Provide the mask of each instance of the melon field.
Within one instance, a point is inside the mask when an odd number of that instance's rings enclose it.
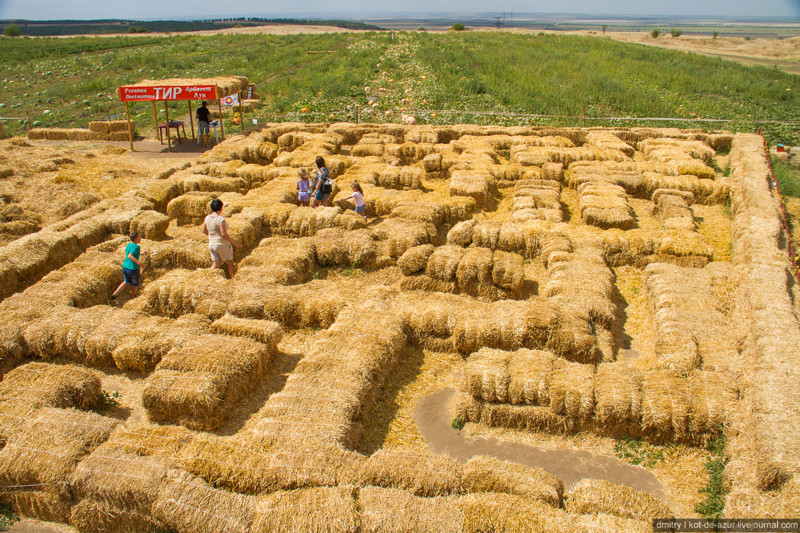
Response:
[[[245,61],[212,49],[238,43],[242,57],[261,46],[272,46],[271,62],[256,54],[238,68],[259,84],[264,115],[297,111],[298,122],[260,122],[203,153],[171,155],[128,151],[121,142],[0,139],[0,479],[0,502],[10,519],[41,520],[83,532],[149,532],[652,531],[652,518],[791,517],[800,509],[800,446],[794,434],[800,418],[798,284],[764,137],[743,130],[458,123],[437,112],[415,125],[396,124],[397,115],[426,105],[448,109],[574,112],[573,104],[621,54],[632,61],[645,52],[666,58],[650,76],[646,60],[623,76],[640,76],[642,100],[617,101],[603,89],[609,112],[677,113],[679,106],[730,112],[731,94],[701,97],[699,64],[722,65],[743,106],[778,117],[779,102],[795,99],[795,77],[696,56],[600,41],[597,59],[574,52],[587,42],[548,36],[421,34],[274,36],[240,36],[86,40],[118,49],[85,51],[45,39],[28,41],[45,65],[83,60],[132,67],[92,93],[163,73],[213,76],[216,62]],[[202,221],[218,197],[237,247],[235,275],[212,269]],[[316,156],[323,156],[335,182],[329,206],[302,207],[297,200],[298,169],[312,171]],[[144,265],[139,292],[108,298],[122,280],[120,268],[130,231],[141,232]],[[584,81],[561,76],[543,59],[538,81],[520,57],[500,66],[504,54],[558,56],[559,44]],[[83,127],[75,108],[68,102],[42,126]],[[337,121],[339,109],[365,104],[367,94],[378,98],[361,122]],[[790,196],[798,175],[789,165],[777,167],[777,180]],[[367,219],[355,213],[350,196],[355,180],[363,187]],[[209,66],[192,54],[164,54],[164,49],[193,46]],[[773,90],[751,79],[762,75],[777,80]],[[513,120],[474,114],[475,122]],[[84,75],[64,91],[96,80]],[[497,48],[503,37],[516,46]]]

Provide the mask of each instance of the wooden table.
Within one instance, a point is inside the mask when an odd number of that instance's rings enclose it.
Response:
[[[170,121],[169,124],[166,122],[159,124],[158,129],[159,140],[162,145],[163,143],[162,130],[168,137],[170,134],[169,130],[173,127],[176,131],[178,143],[181,143],[181,129],[183,132],[183,136],[184,140],[187,139],[185,129],[185,123],[182,121]]]

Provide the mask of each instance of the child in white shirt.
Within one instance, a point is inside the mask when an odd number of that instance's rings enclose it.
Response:
[[[353,194],[352,194],[342,200],[346,200],[352,198],[354,199],[356,205],[355,209],[356,213],[361,214],[366,222],[367,218],[365,211],[366,211],[365,201],[363,195],[363,191],[360,185],[357,181],[353,181],[352,186]]]

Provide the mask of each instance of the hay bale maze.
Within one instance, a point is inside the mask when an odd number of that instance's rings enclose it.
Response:
[[[647,531],[653,517],[691,516],[702,494],[681,494],[680,477],[705,477],[704,470],[675,473],[667,462],[655,470],[665,492],[656,496],[608,480],[584,479],[568,484],[552,472],[487,455],[466,460],[432,452],[412,419],[419,399],[447,387],[456,388],[447,416],[467,424],[463,432],[515,441],[541,438],[562,447],[612,450],[628,439],[702,455],[705,443],[726,437],[727,516],[789,515],[798,499],[800,447],[794,433],[800,419],[798,299],[761,139],[752,135],[652,129],[608,130],[283,123],[229,139],[190,163],[153,175],[127,191],[0,247],[0,501],[22,515],[93,531]],[[236,251],[237,273],[213,272],[200,225],[212,198],[222,198],[231,234],[244,245]],[[302,208],[296,200],[297,169],[311,169],[315,156],[324,155],[337,183],[329,207]],[[111,303],[128,231],[140,230],[147,255],[141,291]],[[343,199],[355,179],[365,188],[367,222]]]

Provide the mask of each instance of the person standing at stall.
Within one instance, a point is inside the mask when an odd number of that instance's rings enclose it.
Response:
[[[202,146],[210,142],[210,112],[207,106],[207,101],[202,101],[200,106],[196,111],[196,117],[198,121],[198,143]]]

